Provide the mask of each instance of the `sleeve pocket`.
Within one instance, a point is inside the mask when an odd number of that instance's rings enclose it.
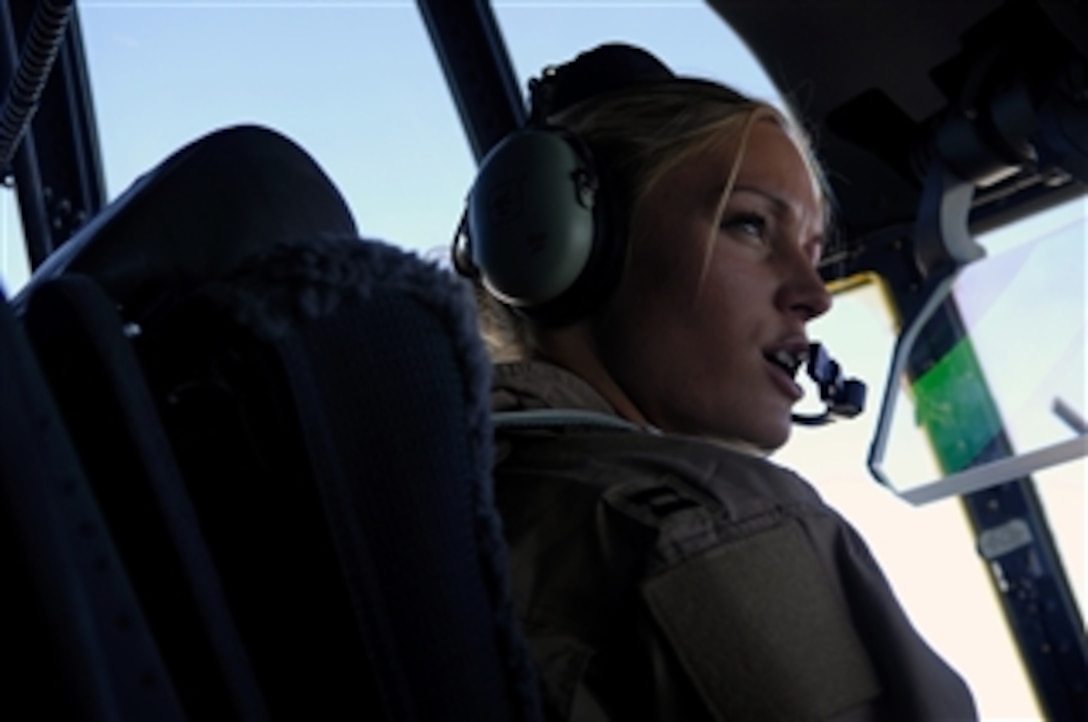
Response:
[[[798,523],[791,521],[768,531],[711,550],[645,582],[643,592],[650,609],[703,698],[719,720],[824,720],[876,696],[881,690],[868,655]]]

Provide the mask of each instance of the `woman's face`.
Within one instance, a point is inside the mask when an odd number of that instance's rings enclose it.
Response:
[[[720,217],[717,212],[738,143],[729,141],[683,161],[666,172],[637,205],[633,214],[630,264],[598,332],[598,352],[608,372],[648,420],[664,430],[743,442],[768,450],[786,442],[791,428],[791,409],[803,393],[782,361],[795,361],[807,351],[806,323],[829,309],[831,300],[815,268],[822,245],[824,216],[820,197],[797,147],[775,122],[760,120],[753,125],[734,188]]]

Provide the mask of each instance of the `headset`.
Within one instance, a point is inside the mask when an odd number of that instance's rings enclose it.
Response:
[[[618,43],[603,45],[584,53],[565,65],[546,68],[540,77],[530,81],[530,111],[527,125],[503,139],[485,156],[469,196],[453,250],[454,267],[463,275],[479,279],[487,290],[514,311],[545,325],[564,326],[588,316],[603,303],[619,282],[627,237],[625,220],[618,211],[616,195],[605,164],[598,163],[599,153],[568,129],[549,123],[550,117],[586,99],[648,83],[672,80],[678,77],[658,59],[642,49]]]
[[[592,313],[618,283],[625,246],[624,233],[609,186],[595,164],[592,152],[574,134],[556,126],[529,127],[507,137],[485,158],[467,204],[455,260],[460,273],[479,278],[489,292],[513,310],[545,325],[567,325]]]

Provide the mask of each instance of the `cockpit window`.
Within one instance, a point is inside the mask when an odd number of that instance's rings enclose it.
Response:
[[[363,233],[426,252],[443,253],[456,225],[474,165],[460,122],[419,12],[412,2],[271,3],[251,0],[205,3],[146,0],[131,2],[82,0],[78,5],[109,200],[115,197],[140,175],[190,141],[225,126],[246,123],[264,124],[289,136],[312,155],[341,190]],[[6,193],[0,209],[0,271],[9,296],[25,281],[28,269],[14,193]]]
[[[453,103],[418,10],[413,2],[267,2],[252,0],[206,3],[143,0],[139,2],[81,1],[79,5],[109,197],[115,197],[137,177],[183,145],[212,130],[239,123],[258,123],[282,132],[306,149],[340,188],[363,234],[424,251],[445,246],[452,236],[473,171],[473,161]]]
[[[13,189],[0,189],[0,284],[9,298],[22,285],[29,273],[27,253],[22,233],[18,206]]]

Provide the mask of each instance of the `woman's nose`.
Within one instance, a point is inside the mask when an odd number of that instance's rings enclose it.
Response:
[[[796,314],[805,322],[812,320],[826,313],[832,307],[832,297],[817,269],[802,254],[798,254],[799,258],[792,261],[780,294],[780,306],[789,313]]]

